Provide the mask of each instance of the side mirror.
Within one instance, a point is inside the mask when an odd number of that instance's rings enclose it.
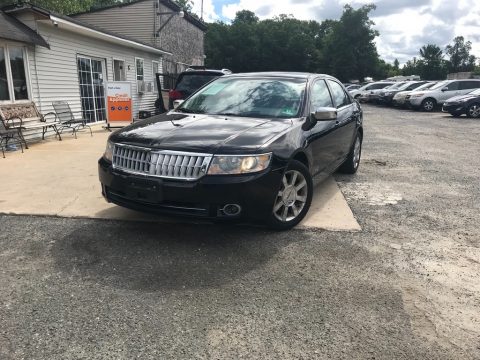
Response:
[[[337,118],[337,110],[336,108],[326,107],[321,107],[323,108],[319,108],[311,115],[318,121],[329,121],[336,120]]]
[[[175,100],[173,103],[173,108],[175,109],[179,107],[184,101],[185,100]]]
[[[311,129],[316,125],[318,121],[329,121],[336,120],[337,118],[337,109],[328,107],[321,107],[323,108],[319,108],[314,112],[312,112],[310,116],[308,116],[305,122],[302,127],[303,131],[307,131]]]
[[[440,90],[443,92],[448,91],[448,87],[445,87]]]

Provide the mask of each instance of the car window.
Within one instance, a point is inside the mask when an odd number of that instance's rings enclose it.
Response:
[[[213,79],[220,76],[216,74],[197,74],[194,73],[190,74],[185,74],[179,78],[175,88],[176,90],[186,94],[190,94],[197,90]]]
[[[458,81],[454,81],[444,87],[447,88],[447,91],[451,91],[458,90],[459,88],[459,83]]]
[[[460,87],[459,85],[460,90],[473,89],[480,88],[480,82],[478,81],[462,81],[464,82],[460,82]]]
[[[341,85],[336,82],[331,80],[327,80],[331,89],[333,98],[337,108],[339,108],[347,105],[351,103],[350,99],[346,93],[345,92]]]
[[[189,113],[201,113],[215,115],[274,118],[292,118],[300,116],[305,95],[306,79],[277,78],[247,77],[220,77],[197,92],[178,107],[175,111]]]
[[[314,83],[312,87],[310,102],[310,111],[315,111],[321,107],[333,107],[333,104],[329,90],[324,80],[319,80]]]

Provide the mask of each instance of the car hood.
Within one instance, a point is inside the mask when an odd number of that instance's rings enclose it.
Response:
[[[227,153],[234,153],[240,151],[248,153],[254,152],[271,139],[291,127],[292,119],[269,119],[196,114],[194,115],[188,114],[170,113],[156,116],[145,120],[139,121],[120,130],[111,135],[110,140],[115,143],[120,143],[168,150],[187,151],[215,154],[220,152]]]
[[[479,98],[480,96],[478,95],[473,95],[465,94],[467,95],[463,95],[455,96],[446,100],[450,103],[454,102],[463,101],[467,101],[471,99]]]

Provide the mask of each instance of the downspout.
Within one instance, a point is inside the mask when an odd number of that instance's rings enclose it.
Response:
[[[34,58],[35,72],[37,88],[38,98],[38,105],[40,113],[42,113],[41,90],[40,92],[40,90],[38,72],[37,61],[36,50],[37,46],[35,44],[34,49]]]

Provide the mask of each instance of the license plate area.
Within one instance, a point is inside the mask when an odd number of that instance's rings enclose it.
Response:
[[[138,202],[157,204],[163,202],[163,195],[162,182],[159,180],[153,180],[145,179],[134,177],[124,177],[121,182],[121,186],[112,186],[116,188],[115,192],[125,198]]]

